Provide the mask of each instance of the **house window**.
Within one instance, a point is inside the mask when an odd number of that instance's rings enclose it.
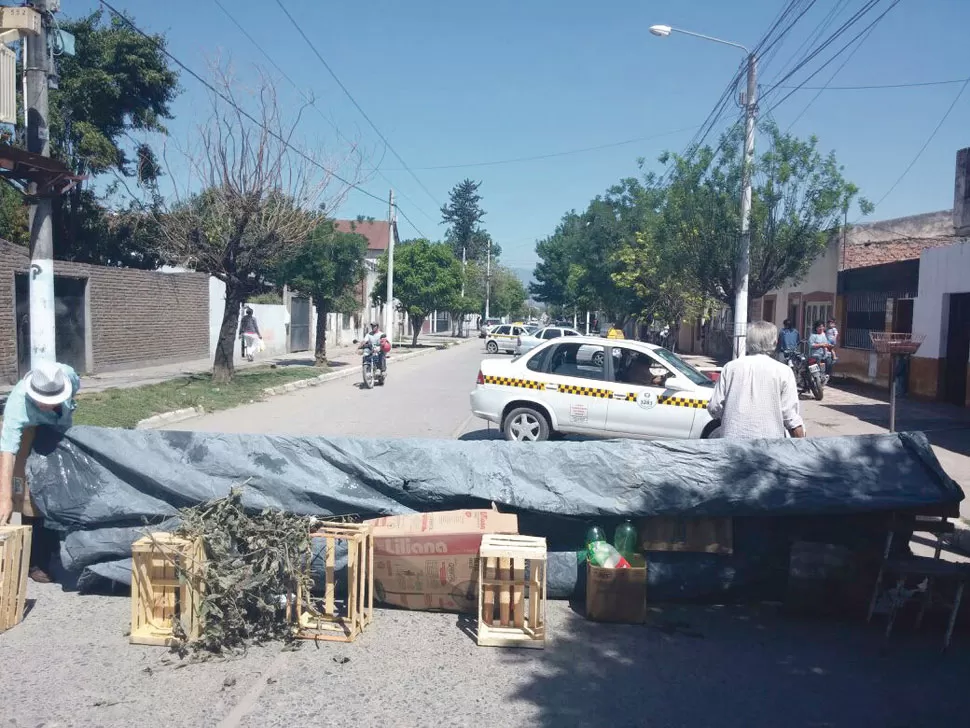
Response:
[[[775,307],[776,299],[773,297],[763,299],[763,305],[762,320],[773,323],[775,322]]]
[[[845,329],[842,333],[840,342],[844,347],[868,350],[873,350],[871,339],[869,335],[871,331],[883,332],[886,328],[886,308],[889,297],[883,293],[857,293],[847,295],[845,299],[846,316]]]

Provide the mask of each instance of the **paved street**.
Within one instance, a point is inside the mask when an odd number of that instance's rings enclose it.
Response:
[[[928,624],[920,634],[901,631],[885,646],[879,627],[848,621],[800,620],[780,614],[777,607],[656,607],[647,626],[601,626],[583,620],[580,606],[554,601],[549,606],[550,643],[545,651],[478,648],[466,633],[467,619],[459,616],[378,609],[374,624],[354,645],[308,644],[296,652],[281,652],[276,645],[254,650],[241,659],[180,666],[162,648],[129,646],[125,635],[131,610],[126,595],[81,596],[30,582],[31,611],[24,623],[0,637],[3,719],[11,726],[304,726],[564,726],[596,725],[747,728],[751,726],[955,726],[966,722],[958,699],[970,670],[970,638],[959,634],[949,655],[939,656],[941,626]],[[498,437],[468,415],[468,398],[483,354],[478,341],[390,365],[386,387],[360,390],[356,376],[172,426],[180,429],[390,437]],[[882,403],[860,392],[829,390],[824,403],[803,402],[812,435],[878,431]],[[952,475],[967,477],[966,458],[954,444]]]

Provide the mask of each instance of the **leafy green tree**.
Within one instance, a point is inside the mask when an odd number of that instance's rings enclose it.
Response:
[[[492,279],[490,303],[490,314],[494,316],[506,316],[515,317],[523,313],[528,295],[525,285],[521,281],[511,270],[503,267],[495,267],[492,272]]]
[[[116,183],[109,191],[132,182],[145,188],[152,186],[161,172],[152,146],[135,135],[166,133],[164,121],[171,118],[170,106],[179,91],[177,72],[170,67],[163,51],[167,44],[163,36],[142,37],[116,18],[107,19],[100,10],[77,20],[60,21],[61,27],[76,37],[76,56],[58,56],[59,85],[50,92],[50,126],[52,155],[64,162],[78,174],[96,177],[110,173],[116,175]],[[105,209],[86,183],[79,183],[65,197],[56,199],[54,210],[55,254],[58,258],[98,263],[137,265],[142,261],[147,267],[157,262],[150,257],[134,256],[127,258],[120,250],[105,250],[103,234],[108,225]]]
[[[486,214],[481,207],[481,196],[477,193],[481,183],[466,178],[449,192],[449,203],[441,207],[442,221],[449,226],[446,237],[452,248],[456,258],[461,261],[463,249],[467,260],[483,260],[486,254],[487,240],[487,233],[481,230],[479,224]]]
[[[17,245],[27,246],[29,242],[28,211],[22,194],[8,183],[0,183],[0,238],[4,239]]]
[[[821,154],[816,137],[803,141],[781,131],[771,122],[762,125],[768,148],[754,163],[751,225],[749,295],[755,299],[791,280],[799,281],[826,248],[829,235],[858,194],[858,187],[846,181],[833,153]],[[663,212],[665,232],[670,238],[669,250],[677,250],[680,260],[705,295],[733,307],[737,286],[737,270],[740,257],[740,211],[737,197],[741,186],[741,131],[735,130],[725,135],[717,149],[702,147],[690,158],[667,154],[662,160],[671,164],[671,179],[667,188]],[[863,210],[869,209],[868,201],[858,201]]]
[[[360,304],[355,297],[355,289],[365,275],[364,261],[367,249],[367,239],[360,234],[340,232],[336,228],[332,220],[326,219],[318,224],[305,244],[291,251],[281,262],[278,275],[279,281],[312,298],[317,315],[315,355],[315,364],[320,367],[327,363],[327,320],[330,312],[353,313],[359,309]]]
[[[462,281],[462,266],[447,243],[432,243],[424,238],[403,242],[395,248],[394,269],[394,295],[400,310],[408,316],[413,332],[412,345],[416,345],[419,334],[428,315],[437,310],[448,310],[460,293]],[[380,261],[378,278],[372,297],[376,304],[382,304],[387,285],[387,255]]]

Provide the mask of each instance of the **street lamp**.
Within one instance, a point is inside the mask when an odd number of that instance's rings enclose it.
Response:
[[[741,225],[741,258],[738,264],[736,294],[734,310],[734,343],[733,350],[735,359],[745,355],[748,306],[748,287],[750,268],[750,219],[752,195],[752,176],[751,172],[754,154],[755,124],[757,110],[756,59],[755,54],[740,44],[710,36],[664,25],[654,25],[649,28],[650,33],[659,37],[666,37],[675,32],[739,48],[747,54],[747,91],[745,99],[745,135],[742,174]]]

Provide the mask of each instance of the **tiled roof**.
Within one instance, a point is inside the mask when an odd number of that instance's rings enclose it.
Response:
[[[892,240],[864,243],[850,243],[844,250],[841,269],[846,270],[920,258],[921,252],[925,249],[949,245],[962,240],[956,236],[945,236],[929,238],[903,238]]]
[[[365,221],[359,222],[355,220],[336,220],[336,228],[342,232],[354,232],[368,238],[368,251],[383,251],[387,249],[389,237],[389,229],[390,223],[386,221]]]

